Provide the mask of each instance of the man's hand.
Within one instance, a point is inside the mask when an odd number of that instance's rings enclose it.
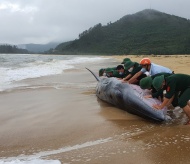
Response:
[[[128,81],[127,80],[123,80],[120,82],[124,83],[128,83]]]
[[[145,96],[143,97],[145,98],[152,98],[152,95],[147,95]]]
[[[153,108],[160,110],[161,109],[162,109],[161,105],[155,104],[154,103]]]

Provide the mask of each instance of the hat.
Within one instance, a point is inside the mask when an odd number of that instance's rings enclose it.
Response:
[[[159,76],[155,77],[152,83],[153,86],[157,91],[161,89],[163,81],[164,81],[164,75]]]
[[[132,61],[128,58],[124,58],[122,63],[120,64],[124,64],[128,61]]]
[[[99,70],[99,76],[102,76],[105,70],[106,69],[102,68]]]
[[[113,77],[118,77],[119,76],[119,72],[116,70],[114,70],[113,73]]]
[[[151,88],[152,83],[152,79],[149,75],[148,77],[142,78],[140,81],[140,85],[141,89],[147,89]]]
[[[150,65],[151,64],[151,60],[148,58],[144,58],[140,61],[140,65]]]
[[[127,70],[133,66],[134,66],[135,63],[131,61],[127,61],[124,65],[125,69]]]
[[[105,71],[106,73],[113,72],[113,69],[111,68],[106,68]]]
[[[116,70],[117,67],[111,67],[112,70]]]

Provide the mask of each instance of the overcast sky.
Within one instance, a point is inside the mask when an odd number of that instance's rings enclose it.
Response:
[[[190,0],[0,0],[0,43],[19,44],[32,43],[43,44],[54,41],[63,42],[72,40],[77,39],[79,34],[93,26],[99,23],[106,25],[109,21],[114,22],[124,16],[129,14],[133,14],[142,10],[151,8],[159,11],[178,16],[190,19],[190,13],[189,9],[190,5]]]

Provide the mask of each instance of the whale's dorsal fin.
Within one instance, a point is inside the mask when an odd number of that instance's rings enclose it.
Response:
[[[100,81],[100,79],[94,72],[89,69],[85,67],[87,70],[91,72],[94,77],[95,77],[97,81]]]

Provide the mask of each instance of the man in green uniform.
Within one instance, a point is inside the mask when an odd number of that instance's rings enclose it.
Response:
[[[125,69],[124,71],[124,67],[121,65],[116,66],[118,67],[111,68],[107,68],[105,69],[105,73],[106,75],[104,76],[110,77],[123,78],[127,76],[128,73]]]
[[[157,91],[164,88],[165,90],[166,88],[166,92],[164,100],[161,105],[156,104],[152,106],[157,109],[161,109],[168,104],[174,96],[176,92],[180,92],[179,99],[178,97],[178,102],[179,106],[183,109],[187,116],[188,116],[189,120],[187,124],[189,124],[190,125],[190,87],[190,75],[182,74],[174,74],[170,76],[165,78],[164,79],[164,75],[159,76],[155,78],[154,79],[152,83],[154,87]]]
[[[116,71],[115,67],[113,68],[106,68],[105,71],[107,77],[113,77],[115,75],[113,74],[115,70]]]
[[[167,77],[173,74],[167,73],[159,73],[152,76],[149,76],[141,79],[139,84],[140,84],[141,89],[150,89],[152,93],[153,94],[145,96],[145,98],[153,98],[151,97],[156,98],[161,98],[162,100],[163,96],[163,90],[160,90],[158,91],[153,87],[152,82],[155,77],[159,76],[164,75],[164,77]]]
[[[124,58],[121,64],[124,64],[128,61],[132,61],[128,58]]]
[[[143,97],[148,98],[156,98],[162,101],[163,101],[163,98],[164,94],[163,96],[164,89],[161,89],[158,91],[153,87],[152,82],[154,78],[159,76],[164,75],[164,79],[165,78],[173,74],[167,73],[162,72],[164,73],[159,73],[155,75],[146,77],[140,80],[140,85],[141,89],[150,89],[151,91],[151,95],[147,95]],[[179,92],[176,92],[174,97],[172,101],[172,103],[173,107],[177,107],[178,105],[178,98]]]
[[[109,72],[111,68],[114,72],[113,73],[114,75],[113,76],[118,78],[122,78],[121,77],[118,72],[117,69],[117,67],[113,67],[109,68],[102,68],[99,70],[99,76],[106,76],[106,69],[108,69]],[[124,58],[122,63],[120,64],[125,64],[125,62],[130,61],[132,61],[128,58]],[[127,70],[126,69],[126,71],[127,71]],[[121,71],[120,70],[120,72],[121,72]]]
[[[99,76],[104,76],[105,74],[104,75],[105,71],[105,68],[101,68],[99,71]]]
[[[124,78],[123,78],[122,82],[128,82],[128,80],[129,80],[138,72],[142,69],[142,66],[136,62],[128,61],[124,64],[125,69],[129,71],[129,75]],[[144,74],[142,74],[142,75],[138,77],[139,78],[132,80],[134,81],[130,81],[130,84],[137,84],[138,86],[140,79],[141,79],[147,76]]]
[[[101,68],[99,71],[99,76],[106,76],[106,73],[110,74],[108,73],[111,72],[117,69],[115,68],[117,67],[108,68],[110,67],[106,68]]]
[[[129,76],[129,71],[124,69],[124,66],[123,65],[119,65],[116,67],[117,73],[114,77],[116,77],[122,79],[126,77],[128,74]]]

